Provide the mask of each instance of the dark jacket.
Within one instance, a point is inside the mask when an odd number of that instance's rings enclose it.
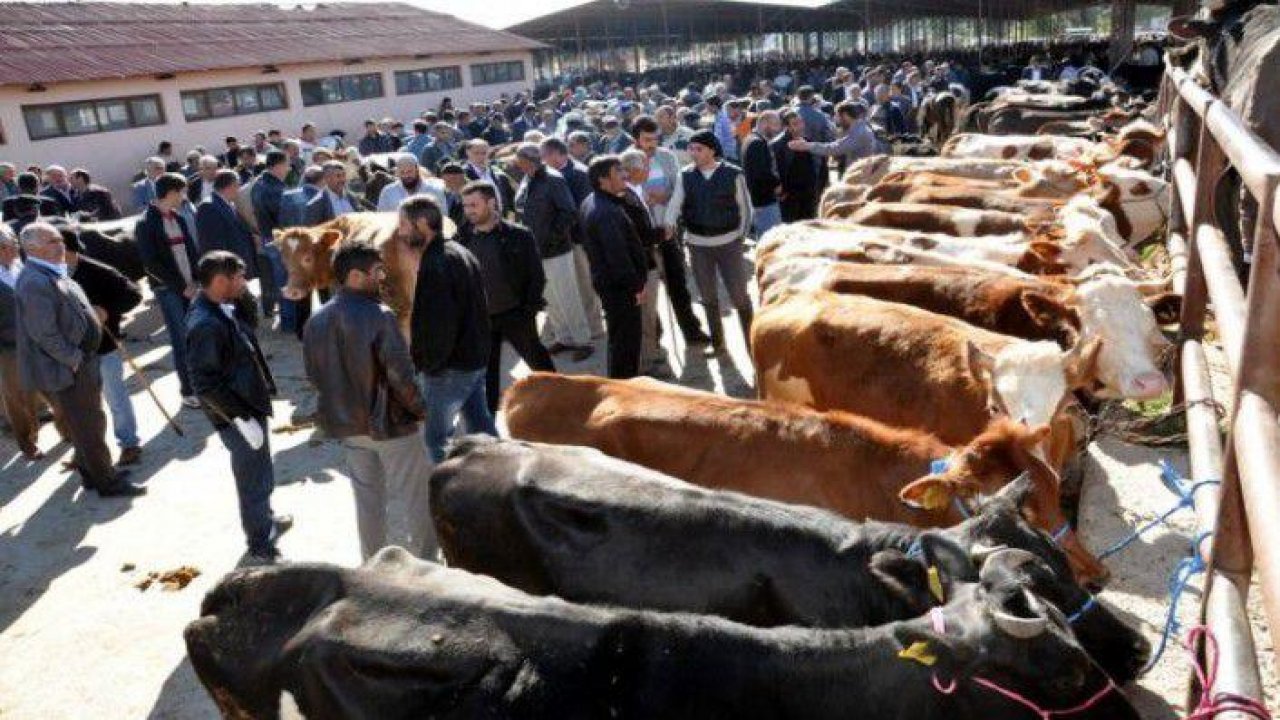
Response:
[[[546,279],[537,245],[531,233],[525,227],[504,221],[500,221],[495,231],[501,237],[503,262],[500,268],[481,267],[481,273],[500,272],[511,285],[515,294],[522,299],[518,312],[531,315],[535,314],[545,306],[544,294]],[[475,228],[469,223],[461,227],[455,240],[468,249],[474,240]]]
[[[581,220],[584,230],[584,249],[588,255],[593,286],[600,295],[612,297],[635,295],[643,290],[647,281],[648,261],[640,234],[623,207],[624,199],[596,190],[584,202],[580,210]]]
[[[76,209],[82,216],[97,221],[106,221],[120,219],[123,215],[111,192],[105,188],[97,185],[90,185],[84,192],[78,195]]]
[[[320,188],[314,185],[305,184],[294,189],[288,190],[283,194],[281,208],[278,218],[281,228],[287,228],[303,226],[305,222],[306,205],[320,193]]]
[[[282,224],[280,218],[283,194],[287,189],[284,182],[271,173],[263,173],[254,181],[251,196],[252,203],[260,237],[267,241],[272,240],[274,230],[281,228]]]
[[[146,272],[151,281],[153,290],[164,288],[180,294],[186,287],[186,283],[173,256],[165,230],[161,212],[155,205],[149,205],[135,227],[135,241]],[[186,252],[192,273],[196,270],[199,255],[194,241],[184,218],[179,214],[176,219],[182,230]]]
[[[256,248],[253,232],[231,204],[215,193],[211,198],[198,206],[196,216],[197,234],[200,239],[200,254],[215,250],[225,250],[236,254],[245,264],[247,277],[252,278],[257,275],[251,271],[256,267]]]
[[[785,132],[774,140],[771,145],[783,192],[780,201],[783,212],[787,213],[786,221],[790,222],[807,215],[806,219],[813,218],[810,214],[816,207],[817,199],[822,190],[821,181],[821,174],[824,163],[811,154],[792,151],[788,146],[791,136]]]
[[[16,294],[14,289],[0,281],[0,351],[11,352],[16,349],[17,328],[16,305]]]
[[[322,189],[308,201],[304,211],[304,221],[307,226],[315,226],[333,220],[338,216],[330,199],[328,193]],[[344,191],[346,198],[351,205],[355,213],[364,210],[366,206],[351,193]]]
[[[253,330],[252,315],[245,302],[236,302],[235,321],[228,317],[219,306],[200,292],[192,303],[187,318],[187,332],[186,336],[188,369],[192,389],[203,403],[207,416],[216,428],[226,427],[235,418],[263,419],[272,415],[271,398],[277,390]]]
[[[776,191],[780,183],[777,168],[767,140],[759,132],[752,131],[743,144],[742,155],[742,167],[753,207],[758,208],[777,203]]]
[[[577,207],[565,179],[559,172],[546,166],[540,166],[521,186],[516,198],[516,205],[521,222],[533,232],[543,258],[553,258],[572,251]]]
[[[427,375],[436,375],[448,370],[471,371],[487,367],[491,341],[488,307],[480,267],[474,255],[459,243],[441,238],[430,243],[424,251],[419,267],[410,323],[412,359],[417,369]]]
[[[50,199],[58,205],[57,214],[68,215],[73,214],[77,208],[77,204],[75,199],[72,195],[70,188],[64,192],[52,186],[46,186],[40,191],[40,196]]]
[[[498,191],[501,210],[505,218],[508,213],[514,212],[516,187],[510,176],[497,167],[490,164],[488,169],[492,175]],[[469,181],[479,180],[483,178],[470,163],[465,163],[464,168],[464,173]]]
[[[92,305],[103,308],[107,314],[107,320],[103,325],[105,329],[97,350],[98,354],[107,354],[117,349],[118,345],[116,341],[120,334],[120,325],[124,315],[141,303],[142,294],[137,285],[115,269],[89,257],[80,255],[71,278],[79,284]]]
[[[422,397],[415,381],[413,363],[394,314],[373,297],[340,288],[334,299],[318,309],[304,327],[303,348],[306,373],[319,395],[316,420],[327,435],[334,438],[365,436],[380,440],[402,437],[416,432],[425,414]]]
[[[558,170],[568,185],[574,201],[575,209],[580,207],[582,202],[591,194],[592,190],[586,167],[570,157],[565,166]]]

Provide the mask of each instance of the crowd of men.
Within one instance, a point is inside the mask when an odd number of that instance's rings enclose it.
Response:
[[[164,320],[184,406],[203,409],[231,456],[248,552],[253,563],[277,559],[276,540],[293,522],[270,506],[274,475],[267,423],[276,386],[256,332],[272,327],[300,338],[307,374],[319,394],[317,421],[327,436],[341,440],[356,493],[359,540],[366,558],[387,542],[387,504],[406,513],[416,546],[433,539],[423,481],[457,425],[495,435],[503,346],[508,343],[531,369],[553,371],[558,354],[580,363],[594,353],[593,340],[605,334],[609,377],[670,376],[660,333],[679,331],[686,344],[720,356],[726,346],[720,301],[722,284],[745,338],[754,317],[744,244],[778,224],[812,218],[832,168],[888,149],[888,139],[913,133],[918,108],[928,95],[967,82],[959,64],[905,61],[839,68],[826,77],[767,78],[741,85],[731,74],[667,94],[658,86],[569,86],[536,102],[529,94],[456,109],[449,100],[408,123],[370,120],[352,147],[338,130],[322,137],[310,122],[293,139],[276,130],[256,132],[248,142],[229,136],[221,152],[196,147],[179,162],[168,142],[144,162],[126,209],[139,214],[133,235],[152,294]],[[0,376],[6,419],[23,455],[38,461],[37,431],[46,402],[85,488],[105,497],[143,494],[127,477],[142,455],[121,356],[121,320],[143,300],[140,288],[117,270],[84,255],[74,221],[121,218],[121,205],[83,169],[17,167],[0,162]],[[321,307],[287,289],[285,261],[275,231],[319,224],[366,209],[398,213],[398,240],[422,251],[407,341],[378,294],[388,272],[377,246],[346,242],[331,256],[336,287],[321,290]],[[661,327],[658,302],[662,285],[677,327]],[[113,464],[106,438],[106,414],[121,453]],[[694,311],[689,272],[707,324]],[[1049,75],[1051,68],[1033,62],[1033,76]],[[545,343],[536,322],[545,310]]]

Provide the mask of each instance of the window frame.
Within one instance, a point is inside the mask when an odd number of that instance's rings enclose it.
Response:
[[[289,100],[285,82],[255,83],[184,90],[179,93],[180,106],[186,122],[191,123],[272,112],[289,109]],[[230,98],[230,113],[215,114],[212,99],[213,93],[224,93]],[[269,90],[275,90],[283,104],[279,107],[265,107],[263,101],[264,93]],[[250,110],[242,109],[241,92],[252,90],[256,99],[256,109]],[[203,113],[192,115],[187,112],[187,103],[190,99],[196,102],[203,108]]]
[[[527,76],[524,61],[520,60],[508,60],[483,63],[474,63],[470,65],[471,79],[471,86],[477,86],[521,82],[525,82]],[[489,74],[499,69],[510,70],[514,65],[520,68],[519,77],[492,78]]]
[[[299,93],[303,108],[320,106],[386,98],[386,84],[382,72],[372,72],[299,79]],[[365,95],[364,91],[371,79],[376,79],[377,94]],[[307,84],[311,84],[319,93],[312,98],[316,102],[308,102]],[[348,95],[353,91],[358,94],[357,98]],[[337,93],[331,93],[334,89]]]
[[[397,96],[417,95],[435,92],[442,92],[462,88],[464,84],[461,65],[449,65],[394,71],[393,77]],[[431,87],[430,80],[433,74],[442,79],[449,76],[453,83],[447,84],[441,83],[439,87]],[[424,85],[423,89],[414,89],[408,84],[416,77],[420,77]],[[402,80],[406,87],[402,88]]]
[[[140,94],[47,103],[24,104],[20,107],[30,142],[35,142],[167,125],[167,117],[162,96],[158,93]],[[93,117],[92,129],[69,130],[66,113],[78,107],[82,110],[87,108]],[[33,123],[33,114],[52,111],[57,131],[49,133],[37,129]],[[119,105],[125,112],[124,125],[119,127],[104,127],[103,119],[108,117],[107,106]],[[140,113],[136,110],[135,103],[153,101],[156,111],[155,121],[142,121]]]

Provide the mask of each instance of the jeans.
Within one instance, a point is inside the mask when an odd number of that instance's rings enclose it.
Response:
[[[261,280],[262,294],[262,304],[264,315],[269,315],[272,308],[269,304],[278,303],[279,307],[280,331],[298,331],[297,310],[297,303],[283,298],[280,294],[280,289],[286,285],[288,278],[288,273],[278,248],[272,243],[264,246],[264,252],[270,266],[272,282],[268,282],[265,277]]]
[[[753,209],[753,225],[754,235],[757,240],[761,239],[766,232],[782,222],[780,204],[776,202],[771,204],[759,207]]]
[[[99,359],[103,383],[102,393],[111,417],[114,436],[120,448],[125,449],[138,447],[140,443],[137,433],[137,423],[129,392],[124,379],[124,370],[122,357],[119,349],[103,355]]]
[[[351,476],[356,506],[356,520],[362,556],[365,560],[393,541],[388,532],[388,498],[391,513],[402,514],[408,541],[398,542],[420,557],[433,560],[438,556],[439,548],[429,504],[428,480],[432,468],[421,439],[415,432],[407,436],[383,440],[375,440],[368,436],[356,436],[343,439],[344,456]]]
[[[183,295],[168,288],[160,288],[155,291],[155,297],[160,307],[172,347],[173,363],[179,378],[181,396],[187,397],[193,394],[189,381],[186,354],[186,318],[189,302]]]
[[[423,375],[420,379],[427,416],[424,431],[425,440],[429,456],[433,463],[441,463],[445,458],[445,447],[454,430],[456,420],[460,413],[468,433],[484,433],[497,437],[497,429],[486,401],[485,383],[486,369],[467,371],[446,370],[436,375]]]
[[[264,438],[261,448],[254,450],[233,424],[217,429],[220,439],[231,455],[232,472],[235,479],[239,506],[239,513],[249,552],[255,554],[265,554],[271,550],[274,544],[273,531],[273,512],[269,501],[274,488],[274,472],[266,420],[257,419],[264,427]]]

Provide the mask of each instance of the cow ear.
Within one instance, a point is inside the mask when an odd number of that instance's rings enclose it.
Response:
[[[584,552],[599,545],[607,539],[609,530],[607,516],[599,507],[569,496],[553,494],[533,483],[525,483],[517,486],[515,512],[518,521],[535,543],[545,547],[566,549],[575,552]]]
[[[995,357],[980,348],[971,341],[967,341],[967,359],[970,374],[981,383],[985,383],[988,376],[994,374]]]
[[[283,230],[278,229],[273,229],[272,232],[273,241],[278,245],[280,244],[283,239],[285,235]]]
[[[1188,41],[1215,36],[1220,30],[1220,24],[1196,18],[1192,16],[1181,16],[1171,19],[1168,25],[1169,34],[1180,40]]]
[[[925,531],[919,537],[920,546],[928,565],[940,569],[940,578],[947,590],[947,597],[951,596],[949,585],[957,581],[976,581],[978,576],[972,557],[966,549],[950,537],[938,531]]]
[[[1145,302],[1155,315],[1158,324],[1171,324],[1179,321],[1182,304],[1182,296],[1176,293],[1167,292],[1145,298]]]
[[[1024,290],[1021,295],[1021,304],[1031,318],[1041,327],[1052,327],[1062,319],[1064,309],[1063,305],[1042,292],[1034,290]]]
[[[940,474],[931,474],[905,485],[899,492],[899,500],[911,507],[928,511],[936,511],[945,509],[957,495],[971,495],[973,490],[964,483]]]
[[[1073,388],[1086,387],[1092,384],[1097,376],[1097,361],[1103,342],[1101,338],[1093,338],[1087,341],[1079,342],[1069,351],[1065,360],[1064,370],[1068,385]]]
[[[327,249],[334,249],[342,239],[342,233],[337,230],[329,229],[321,233],[317,240],[317,245],[322,248]]]
[[[929,587],[928,572],[925,567],[896,550],[884,550],[875,553],[870,559],[868,571],[894,596],[912,609],[914,615],[923,614],[932,606],[932,597]]]

